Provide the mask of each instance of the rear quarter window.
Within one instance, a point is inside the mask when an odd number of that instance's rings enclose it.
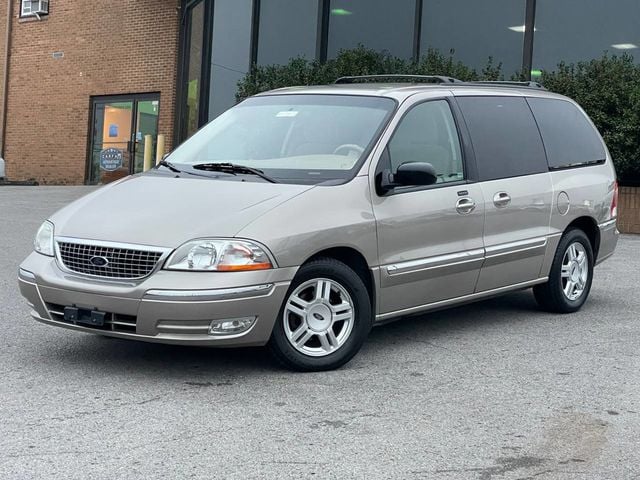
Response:
[[[527,100],[533,112],[538,124],[546,151],[550,169],[557,169],[602,162],[606,159],[606,154],[601,140],[596,130],[581,111],[571,102],[559,99],[529,98]]]
[[[479,180],[484,181],[548,172],[548,168],[544,149],[538,128],[526,100],[521,97],[509,97],[487,96],[485,97],[457,97],[457,101],[461,109],[470,134],[478,170]]]

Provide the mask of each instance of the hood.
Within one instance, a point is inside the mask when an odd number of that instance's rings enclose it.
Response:
[[[231,181],[202,178],[178,178],[156,175],[131,176],[102,188],[72,203],[52,216],[56,236],[61,236],[157,246],[174,248],[191,239],[205,237],[233,237],[246,225],[280,204],[308,190],[314,186]]]

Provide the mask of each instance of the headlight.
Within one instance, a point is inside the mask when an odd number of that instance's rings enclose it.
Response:
[[[34,247],[35,251],[44,255],[50,256],[54,256],[54,226],[50,221],[45,221],[39,229],[36,235],[34,242]]]
[[[207,239],[201,239],[188,242],[181,246],[170,256],[165,264],[165,269],[191,271],[247,271],[272,269],[273,265],[269,257],[261,247],[251,242],[243,240]]]

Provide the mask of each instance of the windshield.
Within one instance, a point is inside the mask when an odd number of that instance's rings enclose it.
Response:
[[[389,98],[358,96],[321,95],[276,95],[251,98],[224,113],[207,125],[173,152],[167,160],[181,168],[214,163],[228,163],[258,169],[280,182],[303,183],[318,183],[330,180],[344,180],[352,177],[361,160],[375,141],[395,107],[395,102]]]

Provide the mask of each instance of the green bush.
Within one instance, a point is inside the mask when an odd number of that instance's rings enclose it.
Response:
[[[320,85],[334,83],[337,78],[344,76],[387,74],[445,75],[467,81],[476,80],[489,80],[502,79],[501,64],[496,64],[489,58],[486,67],[480,72],[466,66],[451,56],[447,57],[435,50],[429,50],[418,62],[401,59],[384,52],[379,52],[360,46],[354,49],[342,50],[336,58],[323,63],[314,60],[310,61],[303,58],[295,58],[285,65],[253,66],[248,75],[238,83],[237,99],[241,100],[249,96],[272,89],[300,85]]]
[[[603,136],[614,160],[619,178],[623,184],[640,184],[640,66],[635,64],[632,57],[626,54],[621,56],[604,55],[601,59],[573,64],[560,63],[554,72],[543,71],[539,80],[548,90],[571,97],[579,103],[591,117]],[[489,58],[485,67],[479,72],[455,60],[452,55],[446,56],[435,50],[430,50],[418,61],[408,61],[360,46],[354,49],[341,51],[337,57],[324,63],[298,58],[292,59],[288,65],[254,66],[246,77],[239,82],[237,96],[239,100],[261,92],[277,88],[299,85],[320,85],[333,83],[339,77],[353,75],[396,74],[443,75],[467,81],[480,80],[504,80],[502,65]],[[518,79],[519,74],[513,74],[510,79]]]

